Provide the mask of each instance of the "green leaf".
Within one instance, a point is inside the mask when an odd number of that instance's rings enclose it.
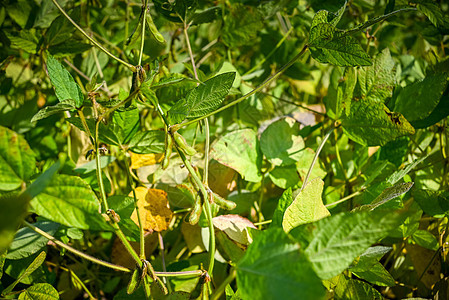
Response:
[[[342,7],[335,14],[326,10],[319,10],[314,16],[312,21],[311,28],[323,23],[328,23],[335,27],[339,22],[344,12],[346,7],[347,1],[345,1]]]
[[[132,152],[140,154],[159,153],[164,152],[165,148],[165,135],[164,131],[158,130],[151,130],[149,131],[139,131],[133,136],[129,142],[129,147]]]
[[[139,129],[140,124],[139,119],[139,112],[138,108],[129,109],[122,111],[115,110],[113,116],[113,130],[117,132],[118,130],[118,135],[120,138],[119,142],[123,145],[126,145],[136,133]]]
[[[23,227],[17,232],[13,241],[8,251],[6,259],[19,259],[27,257],[39,251],[48,243],[48,239],[44,237],[27,227]],[[55,235],[54,234],[61,224],[45,221],[40,221],[33,224],[35,226],[39,228],[43,231],[51,235]]]
[[[50,116],[64,111],[74,110],[77,108],[70,102],[72,101],[66,101],[58,103],[56,105],[52,106],[48,106],[42,109],[35,114],[31,120],[31,122],[36,122],[42,119],[44,119]]]
[[[449,193],[446,191],[441,191],[425,190],[421,189],[419,190],[414,190],[412,193],[414,199],[419,205],[424,212],[429,215],[435,217],[443,217],[444,215],[449,213]]]
[[[260,147],[262,152],[273,165],[278,166],[284,166],[293,164],[301,158],[303,153],[302,151],[305,146],[303,139],[299,132],[299,124],[293,118],[287,117],[271,123],[263,132],[260,138]]]
[[[449,29],[449,19],[435,2],[431,1],[417,1],[418,3],[416,7],[420,11],[425,15],[426,15],[435,27],[442,29]]]
[[[328,23],[320,23],[310,29],[309,40],[308,44],[313,58],[322,63],[328,63],[339,66],[367,66],[372,64],[371,59],[367,53],[362,48],[356,39],[351,36],[347,35],[342,31],[337,29],[332,25]]]
[[[24,182],[28,180],[34,172],[36,163],[34,154],[27,142],[22,136],[11,130],[5,127],[0,126],[0,190],[7,191],[11,191],[20,187]]]
[[[293,187],[299,184],[300,180],[297,169],[296,165],[290,165],[286,166],[277,166],[271,170],[268,174],[272,182],[277,186],[283,189],[287,189],[288,188]]]
[[[324,299],[324,289],[319,279],[315,274],[310,264],[300,249],[300,245],[292,240],[279,228],[274,228],[263,232],[255,237],[254,241],[248,248],[244,256],[239,262],[237,266],[237,284],[242,298],[247,299],[298,299],[298,295],[301,295],[301,299]]]
[[[80,88],[71,75],[62,65],[62,64],[49,54],[47,56],[47,68],[50,79],[53,86],[54,86],[56,95],[60,102],[70,103],[74,106],[78,108],[83,105],[84,97]],[[65,101],[67,100],[72,100],[73,102]]]
[[[11,193],[10,194],[0,195],[0,207],[2,207],[0,215],[0,254],[3,254],[8,248],[10,244],[13,239],[18,227],[20,226],[27,213],[28,204],[31,199],[30,197],[23,193],[19,195]]]
[[[195,13],[192,17],[192,25],[198,25],[206,23],[210,23],[221,17],[221,8],[217,6],[213,7],[210,7],[199,13]]]
[[[168,112],[168,118],[171,123],[179,123],[188,118],[200,117],[213,111],[220,106],[232,86],[236,72],[230,72],[218,75],[206,81],[205,82],[189,92],[185,98],[178,101]]]
[[[10,34],[9,32],[5,32],[6,37],[10,40],[11,48],[20,49],[32,54],[36,54],[39,49],[39,39],[36,35],[34,30],[22,30],[16,35]]]
[[[411,237],[414,242],[420,246],[425,248],[428,249],[436,251],[439,249],[439,244],[436,238],[433,234],[428,231],[424,230],[416,230],[412,235]]]
[[[278,203],[273,215],[272,220],[270,227],[282,227],[283,219],[285,212],[294,200],[292,194],[292,189],[290,188],[286,190],[285,190],[282,195],[278,202]]]
[[[401,169],[396,171],[387,178],[387,183],[391,186],[395,184],[400,180],[412,170],[425,160],[428,156],[429,155],[424,155],[426,156],[421,157],[406,165]]]
[[[406,193],[410,190],[414,183],[412,182],[409,182],[405,183],[400,183],[390,187],[386,188],[371,204],[362,206],[357,209],[366,209],[373,210],[393,199],[405,193]]]
[[[75,172],[79,174],[86,174],[92,172],[96,170],[96,161],[95,159],[79,166],[73,170]],[[116,160],[117,159],[113,156],[100,156],[100,163],[101,169],[105,168],[108,165]]]
[[[239,4],[234,4],[226,16],[224,22],[224,26],[222,30],[221,29],[223,42],[227,46],[232,48],[242,46],[248,44],[256,38],[257,34],[263,27],[262,17],[259,12],[252,7]]]
[[[114,210],[118,215],[119,213],[120,218],[125,219],[130,218],[135,208],[134,202],[134,198],[132,197],[121,195],[113,195],[107,199],[110,208]]]
[[[405,87],[400,91],[395,100],[393,110],[403,114],[405,118],[413,124],[422,121],[431,115],[431,114],[438,105],[440,101],[443,101],[443,94],[448,86],[448,73],[437,73],[439,74],[429,75],[423,79]]]
[[[370,285],[368,283],[353,279],[346,278],[346,275],[341,275],[335,289],[335,300],[363,300],[367,299],[374,300],[382,300],[385,298],[379,292]]]
[[[353,266],[351,266],[349,270],[360,278],[365,280],[373,284],[381,286],[394,286],[395,282],[394,278],[388,272],[379,261],[379,260],[385,253],[390,251],[393,248],[389,247],[376,246],[370,248],[364,253],[360,257]]]
[[[327,96],[323,100],[326,107],[326,111],[329,116],[335,120],[340,118],[344,112],[346,117],[349,113],[354,90],[357,82],[357,74],[353,67],[347,67],[342,75],[339,68],[334,68],[332,72]]]
[[[243,129],[231,132],[221,137],[212,145],[210,154],[212,158],[224,165],[236,170],[245,180],[252,182],[259,182],[262,178],[260,168],[262,161],[262,155],[260,151],[256,132],[250,129]]]
[[[59,294],[58,292],[51,284],[47,283],[36,283],[30,287],[20,294],[18,299],[21,300],[58,300],[59,298]]]
[[[360,68],[358,74],[358,80],[362,95],[362,99],[366,99],[371,101],[375,101],[384,103],[386,99],[392,96],[393,89],[396,85],[395,74],[395,63],[392,58],[389,49],[385,48],[381,53],[377,55],[372,66]]]
[[[46,252],[42,251],[33,261],[19,277],[10,285],[5,289],[3,290],[2,295],[6,295],[9,294],[20,281],[28,276],[36,270],[45,260],[46,256]]]
[[[301,190],[290,206],[286,210],[283,219],[282,225],[284,230],[288,232],[292,229],[300,225],[317,221],[323,218],[330,216],[330,213],[324,205],[321,198],[324,185],[324,183],[319,177],[307,183],[307,184],[302,191]]]
[[[414,134],[415,130],[405,118],[400,113],[392,112],[382,103],[371,100],[362,100],[358,101],[353,101],[351,105],[351,111],[349,115],[342,120],[343,131],[353,140],[358,143],[367,146],[371,146],[384,145],[388,142],[404,135]]]
[[[110,225],[105,220],[100,213],[101,206],[95,194],[87,183],[79,177],[64,175],[59,175],[45,188],[46,189],[31,201],[31,209],[37,214],[55,222],[71,227],[82,229],[101,230],[111,230]]]
[[[402,211],[383,211],[377,210],[368,212],[342,213],[325,218],[311,224],[301,226],[289,231],[291,235],[300,239],[304,231],[313,236],[304,252],[311,262],[316,273],[322,279],[329,279],[337,275],[347,268],[357,256],[361,255],[367,248],[385,236],[393,229],[398,227],[403,222],[406,217],[406,212]]]

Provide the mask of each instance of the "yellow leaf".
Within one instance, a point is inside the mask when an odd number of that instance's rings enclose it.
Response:
[[[136,194],[138,201],[137,203],[139,208],[141,218],[143,225],[145,231],[155,231],[160,232],[167,229],[169,225],[173,215],[171,210],[170,210],[166,192],[162,190],[158,189],[149,189],[142,187],[138,187],[136,190]],[[138,224],[137,212],[135,210],[130,218],[137,224]],[[132,196],[132,191],[129,195]]]
[[[133,169],[137,169],[144,166],[153,165],[160,162],[163,158],[163,154],[162,153],[158,154],[152,154],[154,153],[148,154],[138,154],[131,152],[130,151],[131,159],[131,168]]]

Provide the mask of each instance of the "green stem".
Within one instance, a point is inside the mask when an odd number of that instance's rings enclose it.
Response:
[[[208,225],[210,233],[209,246],[209,265],[208,272],[210,276],[212,276],[213,266],[214,268],[215,245],[215,239],[214,228],[212,218],[211,206],[209,202],[209,193],[207,192],[205,187],[201,180],[197,175],[195,171],[190,163],[187,159],[182,150],[178,149],[178,147],[176,144],[176,148],[184,164],[187,168],[192,178],[196,184],[200,189],[202,196],[203,194],[205,213],[208,221]]]
[[[113,264],[91,256],[80,251],[58,240],[54,237],[46,232],[35,226],[25,221],[24,220],[24,225],[32,230],[37,233],[51,241],[60,247],[68,251],[85,259],[98,264],[118,271],[131,272],[131,270],[125,267]]]
[[[305,45],[299,53],[280,69],[278,72],[267,78],[264,82],[254,89],[241,97],[221,107],[214,111],[192,120],[188,121],[184,123],[173,126],[174,130],[176,130],[180,128],[194,123],[213,115],[229,108],[239,103],[260,91],[266,86],[278,78],[281,74],[295,63],[297,59],[298,59],[305,53],[308,48],[308,45]]]
[[[142,61],[144,44],[145,38],[146,20],[147,14],[148,0],[144,0],[143,9],[142,23],[141,28],[142,26],[141,37],[140,51],[139,56],[138,65],[141,66]]]
[[[232,283],[236,276],[236,271],[233,267],[233,269],[231,269],[229,274],[228,276],[221,284],[216,290],[214,294],[211,296],[210,300],[218,300],[225,290],[227,285]]]
[[[80,278],[71,270],[69,270],[70,275],[73,277],[74,277],[75,281],[76,281],[81,285],[82,289],[86,292],[89,297],[89,299],[96,299],[91,293]]]
[[[127,171],[128,177],[128,179],[131,185],[134,201],[134,205],[136,212],[138,221],[140,237],[139,244],[140,242],[140,258],[142,259],[146,259],[145,254],[145,241],[143,224],[141,218],[140,209],[138,205],[138,202],[135,190],[134,182],[131,174],[130,167],[126,156],[125,159],[125,167]]]
[[[103,206],[105,211],[109,210],[107,199],[102,176],[100,156],[99,147],[99,128],[100,120],[96,121],[95,136],[95,151],[96,169],[96,173],[102,201]],[[112,219],[110,223],[114,230],[114,231],[121,241],[126,249],[135,261],[140,268],[143,264],[140,258],[135,251],[128,241],[117,223]]]
[[[132,72],[136,72],[136,69],[133,65],[128,63],[117,57],[111,53],[105,48],[91,37],[73,20],[63,9],[56,0],[52,0],[52,1],[59,10],[72,24],[79,31],[93,44],[109,56],[118,62],[124,65],[129,68]]]
[[[308,170],[306,177],[304,178],[302,186],[300,190],[301,191],[304,189],[307,184],[308,180],[310,176],[314,166],[323,147],[325,143],[335,128],[335,127],[333,124],[331,127],[324,137],[317,150],[316,151],[315,155],[311,164]]]
[[[364,188],[347,196],[339,200],[325,205],[325,207],[330,207],[336,205],[337,205],[355,197],[361,194],[362,194],[365,189]]]

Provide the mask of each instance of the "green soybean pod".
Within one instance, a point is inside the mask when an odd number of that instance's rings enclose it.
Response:
[[[189,218],[189,222],[192,226],[193,225],[197,224],[200,218],[202,210],[201,199],[201,197],[197,197],[197,199],[191,212]]]
[[[177,132],[174,132],[174,138],[176,142],[180,149],[188,155],[191,156],[195,155],[197,153],[195,149],[189,145],[188,144],[183,136]]]
[[[135,292],[139,286],[142,278],[140,274],[139,269],[136,268],[133,272],[133,273],[127,287],[127,294],[131,294]]]
[[[214,192],[213,193],[214,199],[214,203],[216,203],[219,207],[224,209],[227,210],[231,210],[235,208],[236,207],[236,203],[225,199],[219,195]]]
[[[164,169],[164,170],[168,167],[171,154],[172,154],[173,140],[171,136],[168,132],[166,132],[165,139],[165,148],[164,157],[162,163],[162,169]]]
[[[163,36],[158,30],[155,24],[154,23],[152,18],[150,14],[147,14],[146,19],[147,26],[148,26],[155,39],[160,43],[165,43],[165,40]]]

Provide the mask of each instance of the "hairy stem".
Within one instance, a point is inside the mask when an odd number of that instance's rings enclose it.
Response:
[[[139,56],[138,65],[141,66],[142,62],[143,53],[145,37],[145,31],[146,27],[145,25],[147,14],[148,0],[144,0],[144,3],[142,8],[143,10],[141,27],[141,39]]]

